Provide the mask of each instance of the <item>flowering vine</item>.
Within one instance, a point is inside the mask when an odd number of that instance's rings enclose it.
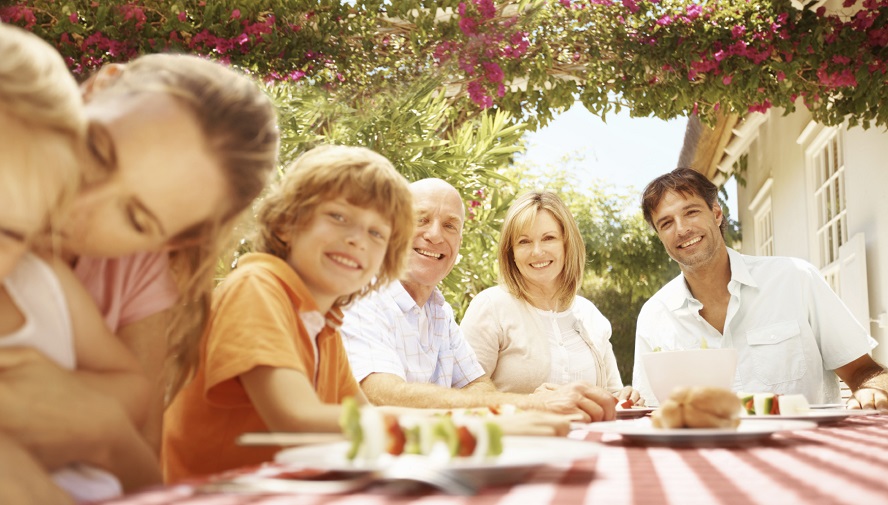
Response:
[[[439,75],[455,105],[465,99],[463,110],[501,109],[517,117],[544,122],[556,111],[580,102],[599,115],[627,106],[634,114],[669,119],[694,112],[709,120],[721,112],[763,111],[775,106],[790,110],[800,105],[809,108],[816,120],[833,125],[850,118],[852,123],[888,125],[888,108],[882,107],[888,69],[888,0],[846,0],[836,11],[797,9],[787,0],[760,2],[741,0],[463,0],[432,9],[423,0],[364,0],[353,5],[335,0],[175,0],[31,0],[0,8],[0,19],[25,27],[57,45],[74,73],[84,74],[109,61],[124,61],[142,53],[173,50],[195,52],[243,67],[269,80],[322,86],[345,97],[370,94],[395,82],[411,81],[431,73]]]

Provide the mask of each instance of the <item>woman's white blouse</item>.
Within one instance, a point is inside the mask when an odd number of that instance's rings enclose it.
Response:
[[[460,327],[466,339],[474,350],[485,372],[502,392],[530,393],[545,382],[567,383],[576,380],[587,380],[612,392],[620,391],[622,384],[610,340],[612,330],[609,322],[588,299],[576,297],[571,307],[557,316],[565,315],[560,325],[556,316],[557,338],[552,319],[527,303],[514,297],[504,288],[495,286],[476,295],[466,312]],[[576,336],[563,334],[572,327]],[[589,364],[595,364],[594,372],[589,370]],[[561,342],[565,343],[565,352],[561,351]],[[585,375],[586,379],[580,379],[578,375]]]

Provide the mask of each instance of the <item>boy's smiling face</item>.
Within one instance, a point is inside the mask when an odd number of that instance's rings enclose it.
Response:
[[[286,232],[280,236],[289,246],[287,262],[299,275],[311,293],[322,312],[328,311],[337,299],[360,290],[369,283],[379,270],[385,255],[391,233],[391,223],[373,209],[358,207],[340,197],[320,203],[304,229]]]

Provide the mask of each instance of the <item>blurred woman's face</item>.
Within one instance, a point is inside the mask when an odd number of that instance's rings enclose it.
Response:
[[[224,212],[229,189],[220,166],[208,149],[199,124],[191,111],[174,98],[164,93],[118,93],[109,95],[94,91],[85,109],[89,123],[86,150],[82,155],[85,185],[75,199],[62,226],[63,246],[67,254],[111,257],[174,248],[177,244],[172,239]]]
[[[519,272],[528,283],[543,287],[550,288],[557,282],[564,268],[565,248],[562,228],[550,211],[546,210],[539,210],[530,229],[523,230],[516,236],[512,244],[513,248],[514,259]]]
[[[56,212],[59,199],[66,185],[70,188],[76,177],[76,146],[73,137],[55,130],[30,124],[0,110],[0,202],[0,280],[6,277],[35,240],[45,235],[48,230],[51,215]],[[25,179],[20,178],[21,174],[29,174]]]

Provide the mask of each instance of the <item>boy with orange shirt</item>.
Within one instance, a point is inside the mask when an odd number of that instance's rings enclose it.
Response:
[[[350,395],[363,405],[367,401],[352,374],[338,329],[342,320],[341,307],[356,297],[398,278],[414,227],[411,197],[406,181],[383,156],[359,147],[321,146],[302,155],[292,165],[278,188],[260,204],[255,252],[241,257],[235,270],[216,288],[209,324],[201,342],[193,379],[180,391],[164,415],[163,458],[165,479],[169,482],[270,460],[278,448],[250,448],[235,446],[235,439],[244,432],[261,431],[339,432],[340,402]]]

